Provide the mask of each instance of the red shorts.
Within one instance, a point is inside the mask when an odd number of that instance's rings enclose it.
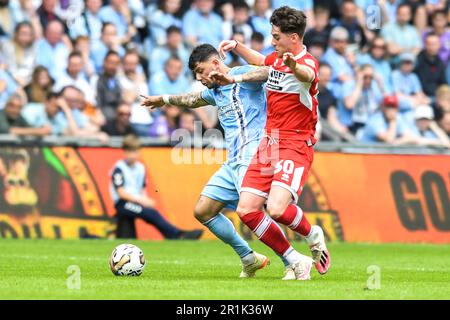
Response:
[[[268,198],[269,193],[272,185],[276,185],[287,189],[292,195],[294,202],[297,203],[308,175],[314,156],[314,150],[312,145],[309,147],[306,141],[281,139],[278,141],[271,141],[269,137],[264,137],[261,142],[257,152],[253,158],[248,168],[242,183],[241,191],[250,192]]]

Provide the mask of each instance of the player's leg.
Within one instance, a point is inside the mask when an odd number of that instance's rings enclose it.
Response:
[[[315,264],[316,269],[322,274],[326,273],[330,266],[330,256],[326,247],[322,228],[319,226],[311,226],[307,218],[303,213],[302,209],[296,205],[300,194],[307,179],[308,172],[312,161],[312,154],[313,150],[306,145],[298,147],[304,149],[299,153],[293,152],[294,148],[289,149],[289,151],[282,151],[282,160],[277,165],[267,206],[268,211],[270,215],[274,220],[287,226],[304,237],[310,247]],[[296,161],[290,160],[291,159],[296,159]]]
[[[140,218],[156,227],[163,236],[168,239],[178,239],[182,238],[189,239],[199,239],[202,233],[202,230],[198,230],[186,231],[180,229],[173,225],[159,213],[156,209],[142,206],[136,203],[125,201],[120,201],[116,207],[118,214],[130,217]]]
[[[232,222],[224,215],[220,211],[225,207],[235,210],[237,205],[239,195],[235,187],[233,180],[233,170],[227,165],[223,165],[211,178],[208,183],[204,188],[194,210],[194,216],[214,234],[225,243],[231,246],[241,259],[243,270],[240,277],[253,277],[258,269],[262,268],[269,263],[268,258],[253,251],[248,244],[237,232]]]

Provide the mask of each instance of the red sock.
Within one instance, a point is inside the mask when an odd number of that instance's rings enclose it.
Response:
[[[287,226],[291,229],[303,236],[308,236],[311,230],[311,226],[306,217],[303,213],[302,209],[297,206],[293,204],[290,204],[281,216],[275,219],[274,220]]]
[[[253,212],[241,217],[241,219],[257,236],[261,241],[274,250],[278,254],[282,255],[291,247],[290,244],[279,227],[271,218],[266,215],[261,211]]]

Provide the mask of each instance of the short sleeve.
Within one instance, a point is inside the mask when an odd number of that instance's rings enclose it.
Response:
[[[277,58],[276,52],[274,52],[269,55],[265,57],[264,64],[265,66],[269,66],[273,65],[275,61]]]
[[[206,89],[201,92],[201,98],[211,105],[216,105],[216,103],[213,90],[215,89]]]
[[[116,167],[113,172],[112,175],[112,181],[113,185],[116,189],[120,187],[123,187],[125,183],[124,175],[121,169],[117,167]]]

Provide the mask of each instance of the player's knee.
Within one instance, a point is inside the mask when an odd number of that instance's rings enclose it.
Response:
[[[276,219],[282,215],[285,209],[283,206],[277,203],[273,203],[269,202],[266,209],[267,212],[271,218]]]

